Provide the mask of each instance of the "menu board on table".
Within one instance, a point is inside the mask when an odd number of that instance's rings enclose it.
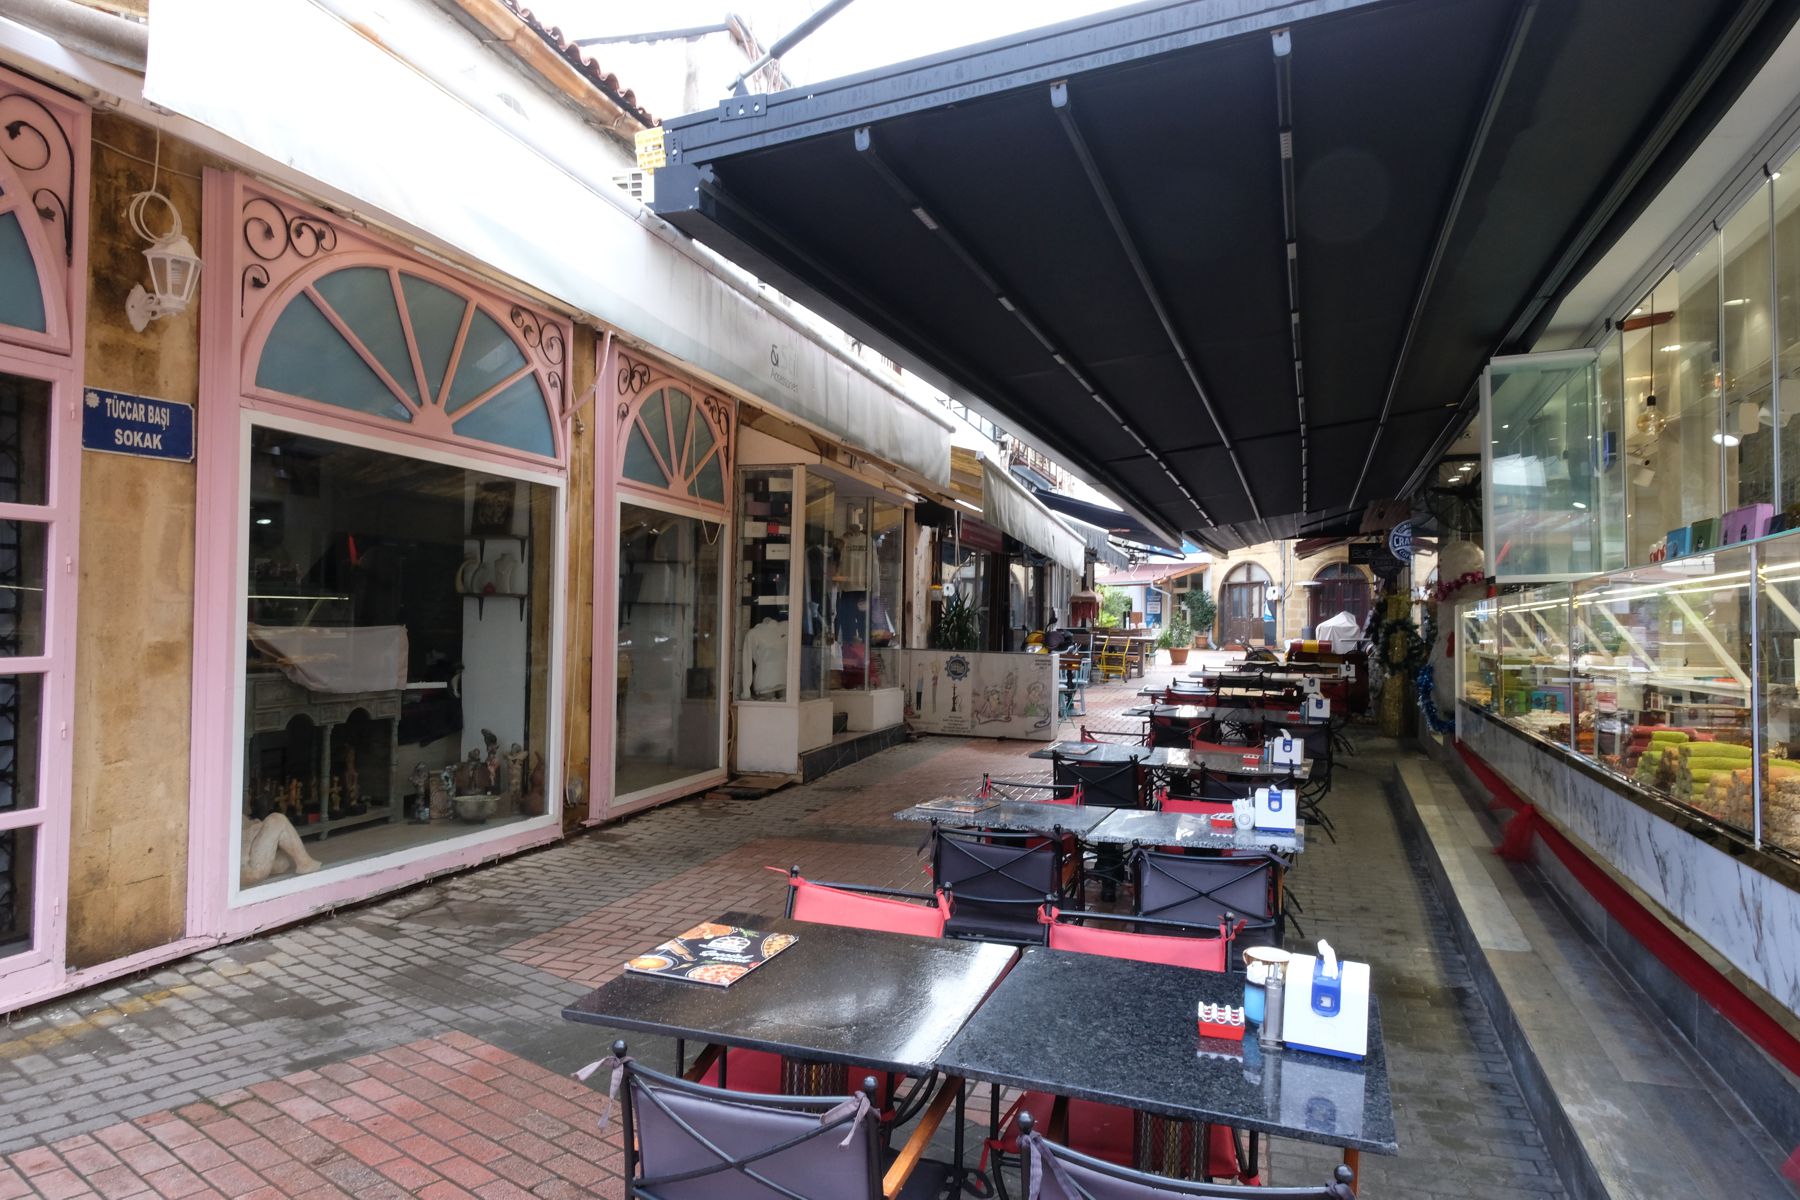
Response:
[[[626,962],[625,969],[629,972],[723,987],[729,986],[793,944],[798,937],[784,933],[765,933],[717,923],[704,923]]]

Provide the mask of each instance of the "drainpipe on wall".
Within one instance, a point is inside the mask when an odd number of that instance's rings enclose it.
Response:
[[[148,28],[145,24],[98,10],[72,0],[7,0],[6,16],[48,35],[66,48],[106,63],[140,74],[145,71],[148,45]]]

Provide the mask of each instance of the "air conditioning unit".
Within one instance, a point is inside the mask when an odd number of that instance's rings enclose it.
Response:
[[[653,172],[635,169],[615,174],[613,180],[615,184],[634,198],[647,205],[652,204],[654,193]]]

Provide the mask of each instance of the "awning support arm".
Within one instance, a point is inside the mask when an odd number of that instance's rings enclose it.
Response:
[[[1226,450],[1256,520],[1263,516],[1244,468],[1224,422],[1199,375],[1197,367],[1146,264],[1092,152],[1074,118],[1067,80],[1051,84],[1050,100],[1059,122],[1106,217],[1169,343]],[[1188,488],[1158,456],[1152,454],[1184,494]]]

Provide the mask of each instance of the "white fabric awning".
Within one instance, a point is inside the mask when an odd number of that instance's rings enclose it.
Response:
[[[446,15],[420,0],[355,0],[355,28],[333,13],[345,0],[157,0],[152,18],[145,96],[447,245],[780,409],[849,445],[941,485],[949,481],[949,423],[782,311],[778,303],[632,204],[610,179],[620,165],[595,130],[519,76]]]
[[[1005,469],[983,457],[983,520],[1033,549],[1078,573],[1085,569],[1086,542],[1053,514]]]

